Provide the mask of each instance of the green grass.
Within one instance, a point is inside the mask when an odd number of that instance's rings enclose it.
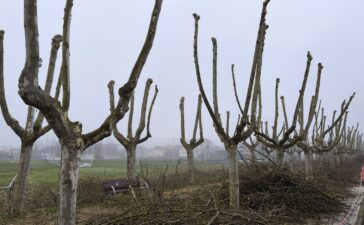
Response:
[[[0,187],[4,186],[10,182],[11,182],[12,178],[16,175],[17,171],[18,165],[17,163],[4,163],[0,162]]]
[[[105,179],[119,178],[126,177],[126,162],[119,160],[101,160],[93,162],[92,167],[84,168],[80,168],[80,178],[95,177],[105,177]],[[29,178],[29,183],[33,186],[43,184],[54,186],[58,186],[59,168],[56,164],[51,164],[45,161],[37,160],[31,161],[31,170]],[[176,170],[177,163],[162,161],[152,161],[146,162],[142,161],[137,169],[138,173],[141,171],[141,167],[145,172],[148,167],[148,177],[158,176],[163,173],[167,166],[168,166],[167,174],[173,174]],[[0,162],[0,187],[5,186],[9,183],[16,174],[18,169],[18,162],[11,163],[5,162]],[[222,167],[222,164],[215,164],[199,163],[195,162],[196,169],[206,171],[217,169]],[[187,164],[181,164],[177,166],[179,174],[187,170]]]

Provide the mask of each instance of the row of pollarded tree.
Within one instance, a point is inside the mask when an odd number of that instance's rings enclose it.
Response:
[[[299,151],[305,153],[307,177],[313,176],[312,157],[313,153],[321,154],[325,152],[340,155],[350,152],[363,150],[363,135],[358,131],[358,127],[347,127],[347,121],[348,109],[355,95],[350,96],[349,100],[342,103],[339,113],[334,112],[330,123],[326,123],[326,116],[319,100],[319,94],[323,65],[319,63],[317,72],[315,93],[311,98],[307,119],[304,115],[304,97],[310,71],[312,59],[313,59],[309,51],[307,55],[307,61],[302,83],[294,110],[292,121],[288,119],[284,96],[280,97],[284,117],[283,124],[279,125],[279,87],[280,79],[276,78],[275,91],[275,100],[274,121],[271,132],[268,128],[268,122],[265,122],[265,129],[262,120],[261,76],[265,38],[268,27],[266,23],[267,7],[270,1],[264,0],[257,37],[248,87],[244,105],[240,101],[236,87],[234,65],[231,66],[233,85],[236,101],[239,109],[238,122],[233,133],[229,133],[230,121],[230,112],[226,112],[226,123],[224,128],[219,110],[217,88],[217,39],[212,38],[213,61],[212,96],[213,100],[211,105],[204,89],[201,76],[198,52],[198,28],[200,16],[193,14],[195,21],[194,48],[194,59],[197,81],[202,98],[213,123],[216,133],[224,145],[229,157],[229,193],[230,207],[239,208],[239,188],[238,145],[243,143],[255,156],[255,150],[259,148],[263,149],[268,153],[275,152],[277,165],[283,165],[285,152]],[[184,129],[182,128],[182,134],[181,143],[184,139]],[[195,132],[191,142],[195,140]],[[182,113],[182,127],[184,122]],[[185,150],[190,151],[187,145]]]
[[[58,224],[76,224],[76,202],[80,155],[87,148],[113,133],[116,138],[126,149],[128,161],[127,165],[128,177],[134,176],[136,146],[151,137],[150,128],[151,113],[158,93],[156,89],[147,114],[148,100],[152,79],[147,79],[141,106],[141,114],[138,126],[134,134],[132,127],[134,108],[134,92],[144,65],[152,48],[162,4],[162,0],[156,0],[153,10],[145,42],[132,70],[128,80],[118,91],[119,99],[115,102],[114,89],[114,81],[109,81],[110,113],[98,128],[88,133],[83,133],[81,123],[72,121],[68,114],[70,103],[70,60],[69,56],[71,15],[73,0],[67,0],[64,13],[63,34],[53,37],[52,47],[46,82],[44,90],[38,86],[38,77],[40,65],[38,35],[37,0],[24,0],[24,20],[26,47],[26,62],[19,79],[19,93],[24,102],[29,106],[27,122],[24,129],[9,113],[4,92],[3,50],[4,31],[0,31],[0,101],[2,112],[7,123],[21,139],[22,145],[20,167],[13,197],[10,206],[10,212],[20,212],[23,206],[26,181],[30,166],[30,159],[33,143],[52,128],[58,138],[61,146],[61,163],[59,185],[59,208]],[[253,152],[260,145],[269,152],[275,150],[278,164],[282,164],[284,152],[296,148],[303,149],[309,162],[311,152],[346,152],[354,148],[360,149],[362,145],[362,137],[357,128],[346,128],[347,111],[354,95],[348,101],[343,103],[339,115],[334,114],[331,125],[327,128],[324,110],[317,106],[319,95],[322,67],[319,63],[315,94],[311,99],[307,120],[305,124],[303,105],[305,91],[312,59],[311,55],[307,54],[307,66],[292,120],[289,124],[283,96],[281,100],[284,117],[284,125],[278,126],[279,100],[278,94],[279,78],[276,83],[275,104],[275,121],[270,135],[267,123],[264,130],[262,120],[261,77],[265,39],[267,30],[266,17],[269,0],[264,0],[245,102],[241,104],[238,94],[235,81],[234,64],[231,68],[235,96],[240,112],[237,125],[230,132],[230,112],[227,112],[225,127],[222,121],[219,109],[217,90],[217,41],[212,37],[213,53],[213,103],[209,101],[204,89],[201,76],[198,53],[198,26],[199,16],[194,14],[195,23],[194,44],[194,58],[197,80],[200,92],[192,137],[187,143],[185,130],[184,97],[180,100],[181,127],[181,143],[187,152],[190,178],[193,183],[193,150],[204,141],[201,114],[202,103],[203,101],[213,122],[214,128],[229,155],[229,191],[230,207],[239,208],[239,183],[238,144],[246,144]],[[54,97],[51,93],[58,48],[62,45],[62,63]],[[126,137],[118,130],[117,125],[129,110],[129,117]],[[34,121],[34,108],[39,109],[39,113]],[[41,127],[44,118],[49,122],[47,126]],[[311,140],[308,132],[313,128]],[[145,136],[141,135],[147,127]],[[199,139],[196,138],[199,129]]]

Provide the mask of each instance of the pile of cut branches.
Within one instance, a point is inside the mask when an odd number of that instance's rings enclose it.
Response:
[[[344,194],[347,187],[335,185],[335,181],[324,177],[319,177],[312,179],[307,179],[302,173],[294,173],[287,169],[265,164],[256,164],[240,168],[240,209],[235,211],[230,210],[228,203],[228,185],[221,175],[218,182],[201,184],[185,193],[177,190],[174,195],[168,195],[169,190],[167,189],[164,196],[159,196],[154,193],[150,196],[140,195],[135,198],[131,198],[127,205],[118,202],[119,213],[100,216],[96,219],[84,221],[79,221],[79,224],[103,225],[141,224],[264,224],[301,223],[307,219],[319,219],[320,216],[340,213],[346,207],[342,200],[348,196]],[[163,182],[168,183],[169,179],[176,180],[167,176]]]
[[[265,216],[251,210],[243,210],[233,211],[224,205],[222,200],[218,200],[216,192],[208,191],[196,192],[192,194],[187,198],[180,198],[176,196],[169,198],[156,199],[148,198],[138,199],[128,202],[128,207],[120,205],[120,213],[110,216],[101,216],[97,219],[82,221],[78,221],[78,224],[99,225],[113,225],[136,224],[197,224],[249,224],[254,225],[277,224],[278,221],[271,218],[265,218]]]
[[[293,221],[302,221],[308,218],[312,218],[324,214],[333,214],[341,212],[346,205],[341,202],[351,193],[347,191],[345,184],[338,186],[333,179],[329,179],[324,177],[316,177],[312,179],[307,179],[305,175],[301,173],[295,173],[288,169],[266,164],[253,164],[246,167],[241,167],[240,178],[240,200],[241,208],[246,209],[251,209],[262,213],[286,218]],[[228,184],[225,182],[222,193],[227,200],[228,194]]]

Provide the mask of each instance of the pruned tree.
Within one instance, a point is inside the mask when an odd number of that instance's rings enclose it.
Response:
[[[265,146],[276,151],[276,160],[279,165],[282,165],[284,161],[284,154],[285,150],[290,148],[296,144],[301,138],[295,135],[292,139],[290,136],[294,131],[296,127],[297,118],[296,117],[298,113],[298,109],[295,110],[293,121],[291,126],[288,125],[288,121],[286,120],[282,127],[282,128],[279,132],[278,127],[279,110],[278,101],[278,89],[280,80],[276,78],[275,99],[275,109],[274,124],[272,128],[272,134],[271,136],[261,132],[257,128],[255,131],[256,136],[259,141]],[[283,95],[281,98],[285,119],[287,119],[285,111],[284,100]],[[298,100],[300,102],[300,96]]]
[[[82,125],[79,121],[74,122],[70,119],[68,113],[70,105],[70,36],[71,14],[73,4],[73,0],[67,0],[64,12],[62,56],[62,62],[60,75],[62,79],[62,105],[56,98],[49,95],[46,91],[41,89],[38,85],[39,58],[39,40],[37,14],[37,0],[24,0],[24,20],[26,51],[26,58],[25,65],[19,79],[19,94],[25,103],[38,109],[44,116],[60,141],[61,149],[61,160],[59,184],[59,194],[60,192],[58,223],[60,225],[71,225],[75,224],[76,218],[76,206],[78,177],[80,156],[83,150],[112,134],[111,123],[116,123],[121,120],[129,109],[128,105],[134,90],[138,82],[142,70],[153,44],[162,3],[162,0],[156,0],[152,14],[146,39],[143,47],[132,70],[128,80],[119,90],[119,99],[114,111],[110,114],[98,128],[88,133],[82,133]]]
[[[213,52],[213,105],[211,106],[204,89],[201,76],[198,53],[198,23],[200,18],[197,14],[193,14],[195,21],[194,46],[194,59],[196,74],[199,90],[212,121],[216,132],[221,141],[224,145],[229,157],[229,201],[230,207],[235,209],[239,207],[239,178],[237,154],[237,148],[238,144],[247,139],[252,133],[256,126],[261,125],[256,123],[256,113],[258,94],[260,87],[260,80],[262,64],[262,57],[263,53],[265,36],[268,25],[264,22],[266,21],[267,7],[269,0],[265,0],[263,4],[257,38],[248,88],[246,96],[244,108],[241,105],[236,90],[236,86],[234,81],[235,95],[242,117],[238,123],[232,136],[230,136],[229,129],[229,113],[227,117],[227,123],[224,130],[222,123],[219,110],[217,92],[217,42],[215,38],[212,38]],[[248,112],[251,104],[251,115],[249,119]],[[234,67],[232,64],[232,74],[234,79]]]
[[[18,213],[23,211],[26,194],[26,189],[27,179],[30,169],[30,162],[34,143],[43,135],[48,132],[51,128],[49,125],[42,127],[42,124],[44,119],[43,114],[39,112],[35,120],[35,111],[32,106],[28,106],[28,110],[25,127],[22,127],[16,119],[11,114],[8,109],[5,93],[4,76],[4,49],[3,44],[5,31],[0,31],[0,105],[4,119],[7,124],[21,140],[21,147],[19,161],[19,168],[17,173],[17,177],[14,189],[11,196],[9,204],[9,209],[10,213]],[[52,40],[52,46],[50,56],[48,69],[45,86],[45,93],[50,94],[53,82],[54,73],[58,50],[62,41],[62,35],[55,35]]]
[[[181,97],[179,106],[181,119],[181,136],[180,141],[187,153],[188,166],[188,170],[190,181],[192,184],[194,181],[194,161],[193,157],[194,155],[193,153],[194,149],[201,145],[204,141],[201,114],[202,97],[199,94],[198,99],[195,121],[193,131],[193,135],[188,144],[187,140],[186,142],[185,129],[185,121],[184,106],[184,102],[185,98]],[[199,129],[199,138],[197,141],[197,129]]]
[[[355,141],[355,147],[354,149],[358,151],[362,151],[363,149],[363,133],[359,132],[358,131]]]
[[[321,76],[323,68],[322,64],[320,62],[318,65],[318,69],[316,81],[315,94],[311,97],[311,101],[308,115],[306,124],[305,122],[304,113],[304,96],[302,96],[302,100],[300,103],[300,107],[299,111],[298,120],[299,125],[298,134],[301,138],[301,141],[296,145],[305,153],[305,171],[307,177],[313,177],[313,171],[312,166],[313,154],[314,150],[312,145],[309,140],[308,135],[309,130],[312,124],[316,110],[319,97],[319,93],[321,81]]]
[[[344,130],[341,140],[338,147],[335,149],[334,154],[338,155],[341,162],[344,154],[349,154],[356,151],[357,150],[355,145],[356,143],[356,139],[359,127],[359,126],[358,122],[355,128],[354,126],[349,127],[345,127]]]
[[[336,124],[336,125],[325,128],[326,118],[324,115],[324,111],[321,107],[321,101],[318,105],[318,109],[316,110],[318,100],[322,67],[319,63],[319,69],[317,79],[316,89],[315,94],[312,98],[308,118],[306,124],[304,122],[303,112],[304,110],[302,101],[299,116],[299,134],[303,139],[296,145],[305,153],[305,169],[307,177],[313,177],[313,153],[319,153],[328,152],[332,150],[338,143],[340,130],[343,124],[342,125],[343,118],[346,118],[345,114],[354,96],[354,95],[350,98],[348,104],[343,103],[341,112],[338,118],[335,119],[336,111],[334,111],[332,120],[332,124]],[[331,140],[329,141],[331,146],[326,146],[326,148],[323,146],[324,142],[322,138],[324,133],[329,134]],[[308,136],[310,128],[314,119],[315,119],[311,141]],[[320,108],[322,110],[322,119],[319,126],[318,123],[318,112],[320,112]],[[333,137],[334,133],[334,129],[336,129],[337,139],[334,141]],[[316,141],[320,143],[321,148],[317,146]]]
[[[336,147],[337,147],[343,135],[343,133],[346,128],[346,123],[348,114],[348,110],[350,105],[352,101],[355,96],[354,92],[350,97],[348,101],[344,100],[341,105],[340,116],[336,117],[337,110],[333,112],[332,117],[331,124],[326,124],[326,117],[324,108],[319,103],[319,107],[315,115],[315,122],[313,128],[311,139],[313,145],[316,151],[323,153],[323,152],[327,152],[331,151]]]
[[[134,135],[133,134],[132,123],[133,125],[134,107],[134,93],[132,94],[130,102],[130,106],[128,122],[127,136],[125,137],[119,130],[116,123],[112,123],[112,130],[114,136],[125,149],[127,153],[127,174],[128,178],[133,177],[135,173],[136,157],[136,151],[137,145],[142,143],[146,141],[152,137],[150,131],[150,123],[152,111],[158,92],[157,86],[155,86],[155,90],[154,95],[148,112],[147,127],[147,131],[145,137],[141,137],[146,125],[146,116],[148,100],[150,89],[152,83],[152,79],[148,79],[145,86],[144,93],[141,110],[140,118],[138,127]],[[110,110],[111,114],[115,109],[114,94],[114,81],[110,81],[108,85],[110,97]]]
[[[354,92],[350,97],[348,101],[344,100],[341,105],[340,115],[336,117],[337,111],[333,111],[332,115],[331,124],[327,124],[327,117],[325,113],[325,109],[322,107],[320,102],[319,107],[315,115],[315,122],[313,128],[311,140],[316,152],[320,153],[329,152],[336,148],[342,139],[346,128],[348,114],[348,110],[350,105],[352,101],[355,96]]]
[[[315,122],[313,127],[311,139],[311,143],[313,151],[320,155],[325,154],[329,154],[331,164],[334,165],[334,153],[338,153],[340,152],[344,153],[348,150],[344,150],[347,146],[346,138],[348,137],[346,133],[347,125],[348,110],[350,105],[352,101],[355,96],[354,92],[350,97],[348,101],[344,100],[341,105],[340,115],[336,117],[337,111],[335,110],[332,115],[331,124],[327,124],[327,121],[324,108],[321,106],[321,101],[317,111],[315,114]],[[312,170],[312,161],[310,167],[310,170]]]
[[[276,150],[277,156],[277,164],[282,165],[284,161],[284,154],[286,150],[291,148],[300,142],[304,140],[307,135],[308,130],[311,124],[313,118],[317,103],[318,93],[320,86],[321,72],[323,67],[320,63],[318,66],[318,74],[316,84],[315,94],[311,100],[311,105],[310,109],[307,123],[304,128],[303,121],[303,105],[304,95],[306,87],[310,69],[312,57],[309,51],[307,54],[307,61],[304,76],[297,100],[293,117],[291,125],[289,123],[285,104],[285,100],[284,96],[280,96],[284,119],[284,123],[281,130],[278,133],[279,107],[278,93],[280,80],[279,78],[276,79],[275,94],[275,110],[274,123],[272,129],[272,135],[270,136],[263,133],[258,130],[255,132],[257,137],[265,146]],[[299,132],[296,131],[297,122],[302,125]],[[295,135],[292,136],[293,132]]]

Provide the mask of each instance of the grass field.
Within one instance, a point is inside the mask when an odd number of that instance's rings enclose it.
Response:
[[[105,179],[126,177],[126,162],[119,160],[100,160],[93,162],[91,167],[84,168],[80,168],[80,178],[93,177],[105,177]],[[31,162],[31,171],[29,177],[29,182],[32,186],[41,184],[50,185],[57,185],[59,174],[59,168],[56,164],[52,164],[46,161],[35,160]],[[138,173],[142,169],[146,170],[147,166],[149,177],[157,176],[161,174],[166,168],[168,166],[167,174],[175,173],[177,167],[179,172],[186,171],[188,166],[185,164],[179,164],[171,162],[161,161],[151,161],[147,162],[141,162],[139,167],[137,169]],[[18,162],[9,163],[11,162],[0,162],[0,187],[7,185],[17,173],[18,167]],[[206,171],[222,167],[222,164],[195,163],[196,169]]]

